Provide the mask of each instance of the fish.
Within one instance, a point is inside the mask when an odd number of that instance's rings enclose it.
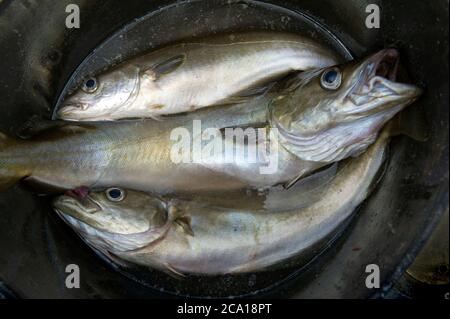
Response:
[[[386,49],[359,61],[317,70],[304,71],[282,81],[266,95],[251,100],[250,104],[245,103],[223,108],[207,108],[183,115],[171,117],[170,121],[156,121],[149,119],[137,121],[128,121],[63,123],[25,140],[17,140],[0,134],[0,189],[5,189],[23,179],[42,188],[66,190],[82,186],[93,188],[114,185],[125,188],[162,194],[202,194],[246,190],[260,190],[277,185],[288,188],[315,171],[346,158],[359,156],[374,142],[383,126],[396,114],[419,98],[423,90],[415,85],[395,82],[399,55],[395,49]],[[226,139],[226,128],[231,129],[263,129],[253,140],[257,145],[253,162],[248,156],[248,139]],[[195,129],[198,123],[204,128],[215,128],[216,138],[203,141],[200,148],[194,147],[194,139],[204,135],[204,131]],[[179,130],[189,135],[186,143],[180,143]],[[187,161],[174,158],[180,153],[187,153]],[[226,149],[234,151],[230,162],[227,157]],[[183,152],[180,144],[190,146]],[[213,156],[209,156],[205,149],[212,151]],[[226,145],[220,148],[215,145]],[[261,171],[268,168],[272,171]]]
[[[0,133],[0,189],[6,189],[21,180],[46,193],[58,192],[84,186],[91,188],[113,185],[161,193],[173,192],[188,193],[219,191],[238,189],[247,184],[241,180],[206,167],[201,163],[176,163],[171,160],[172,142],[170,137],[173,130],[181,128],[193,131],[194,121],[200,121],[203,127],[214,128],[236,127],[242,123],[258,125],[265,125],[267,111],[257,103],[252,107],[248,104],[227,108],[201,110],[186,116],[174,117],[169,121],[157,122],[152,120],[82,123],[57,122],[27,139],[12,138]],[[235,162],[238,167],[243,162]]]
[[[369,195],[379,179],[387,153],[388,134],[381,134],[377,141],[360,157],[349,160],[332,179],[321,185],[324,194],[308,206],[301,206],[275,212],[261,212],[213,208],[202,203],[175,199],[166,199],[147,193],[114,187],[103,190],[92,191],[81,197],[77,196],[63,195],[55,198],[52,203],[53,209],[88,245],[115,263],[127,268],[137,265],[159,270],[175,276],[198,275],[217,275],[251,273],[295,265],[295,260],[302,260],[312,248],[323,247],[330,237],[337,234],[339,227],[352,216],[356,209]],[[111,196],[111,190],[117,193]]]
[[[295,34],[269,31],[256,31],[230,34],[222,34],[173,44],[135,58],[124,61],[119,65],[94,76],[87,77],[76,91],[65,98],[57,113],[59,119],[75,121],[97,121],[118,120],[126,118],[154,118],[159,119],[164,115],[188,112],[215,105],[226,105],[245,102],[250,98],[264,93],[273,81],[295,70],[305,70],[333,65],[340,61],[339,57],[331,50],[307,38]]]

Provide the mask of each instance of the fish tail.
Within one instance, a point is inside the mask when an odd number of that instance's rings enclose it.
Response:
[[[12,138],[7,136],[0,132],[0,191],[5,190],[12,186],[19,181],[22,177],[20,171],[17,166],[11,161],[13,157],[8,155],[8,151],[10,147],[17,144],[16,140]]]

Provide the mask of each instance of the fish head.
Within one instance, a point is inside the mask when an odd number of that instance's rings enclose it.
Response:
[[[90,121],[114,119],[113,114],[120,112],[124,109],[129,109],[131,105],[135,100],[139,92],[140,81],[138,68],[132,65],[121,67],[99,75],[86,78],[77,89],[66,97],[56,115],[61,119],[75,121]]]
[[[59,216],[70,226],[89,244],[102,251],[112,252],[133,250],[145,247],[163,237],[170,224],[165,201],[145,193],[113,187],[103,191],[90,192],[75,190],[69,192],[54,199],[52,206]]]
[[[302,159],[312,161],[329,163],[351,156],[356,156],[362,153],[368,146],[374,142],[379,132],[385,123],[405,107],[415,101],[422,93],[422,89],[414,85],[396,82],[399,59],[399,52],[394,49],[385,49],[361,61],[350,62],[342,65],[302,72],[287,80],[284,84],[279,96],[274,99],[270,105],[271,123],[278,129],[279,139],[284,147]]]

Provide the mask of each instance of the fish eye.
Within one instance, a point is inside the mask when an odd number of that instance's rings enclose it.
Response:
[[[118,202],[122,201],[125,197],[126,196],[125,191],[119,188],[110,188],[105,191],[106,196],[108,199],[109,200],[114,202]]]
[[[86,92],[87,93],[92,93],[96,91],[98,87],[98,83],[96,79],[97,78],[91,77],[84,81],[83,85],[82,86],[82,90]]]
[[[342,76],[340,70],[337,68],[333,68],[324,71],[321,76],[320,82],[321,86],[325,89],[332,90],[336,90],[340,87],[342,80]]]

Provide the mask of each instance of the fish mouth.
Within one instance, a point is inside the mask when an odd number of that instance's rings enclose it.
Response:
[[[79,201],[70,195],[63,195],[55,199],[52,204],[54,210],[59,217],[76,232],[79,236],[85,240],[87,239],[86,236],[88,236],[91,238],[103,238],[105,232],[102,230],[97,228],[92,225],[83,217],[84,207]]]
[[[60,217],[72,227],[78,230],[91,230],[87,233],[108,236],[119,235],[118,233],[110,232],[99,225],[98,225],[88,217],[102,210],[101,206],[91,197],[87,195],[80,198],[75,191],[71,190],[64,195],[60,196],[53,201],[53,208]]]
[[[54,209],[58,211],[62,214],[70,216],[81,221],[81,222],[88,223],[87,219],[86,217],[102,210],[102,207],[86,193],[86,195],[83,190],[74,189],[69,191],[64,195],[60,196],[53,201],[53,205]]]
[[[101,252],[116,253],[131,252],[139,250],[143,248],[148,248],[153,245],[162,234],[153,234],[153,231],[147,231],[139,233],[129,234],[123,234],[111,232],[94,227],[91,225],[73,217],[55,208],[55,210],[59,217],[75,231],[87,244]]]
[[[390,80],[395,81],[397,77],[399,62],[399,54],[398,50],[394,49],[385,49],[372,56],[373,61],[374,65],[371,76],[379,76]]]
[[[358,74],[354,77],[357,79],[351,86],[346,95],[352,103],[352,107],[343,110],[344,116],[352,115],[365,116],[376,114],[380,112],[397,110],[395,113],[399,111],[416,100],[424,91],[417,86],[410,84],[396,82],[398,74],[399,64],[399,52],[395,49],[385,49],[371,56],[361,63],[355,71]]]
[[[399,60],[399,54],[398,50],[394,49],[385,49],[371,56],[367,60],[363,65],[362,77],[363,81],[362,82],[363,86],[359,88],[360,90],[368,87],[369,92],[378,81],[385,84],[388,82],[395,83],[398,74]]]
[[[101,232],[101,230],[99,230],[93,227],[81,220],[77,218],[73,217],[73,215],[69,214],[68,214],[66,210],[62,210],[58,208],[55,207],[54,209],[58,216],[76,231],[78,232],[82,231],[86,229],[92,229],[90,232],[91,234],[95,232],[91,231],[94,230],[97,232]]]
[[[105,225],[95,219],[95,214],[103,211],[104,209],[98,200],[97,201],[94,192],[91,197],[87,187],[80,187],[75,189],[67,191],[65,194],[58,197],[53,200],[52,205],[54,210],[57,211],[60,216],[68,216],[97,230],[113,234],[121,235],[125,236],[132,235],[130,236],[152,232],[155,233],[165,226],[167,226],[167,221],[160,225],[159,224],[152,226],[148,224],[146,229],[138,230],[129,233],[117,232],[109,228],[105,228]]]
[[[136,250],[146,245],[145,237],[141,235],[142,238],[133,238],[134,236],[129,241],[129,236],[110,232],[97,228],[62,211],[56,208],[55,210],[59,217],[67,224],[89,245],[101,252],[124,252]]]
[[[57,117],[61,119],[68,120],[77,121],[75,120],[80,120],[80,117],[82,117],[83,112],[79,112],[87,110],[88,106],[86,103],[68,103],[63,105],[57,112]]]
[[[83,203],[89,202],[91,206],[86,206],[86,204],[81,204],[81,200],[70,195],[61,195],[53,201],[53,208],[57,215],[67,224],[84,240],[90,245],[102,251],[105,249],[112,252],[128,252],[147,247],[163,235],[168,229],[168,224],[161,228],[150,228],[144,231],[129,233],[122,233],[106,229],[99,224],[89,218],[88,214],[93,214],[101,209],[95,201],[88,195],[82,199]]]
[[[394,106],[406,105],[412,103],[423,93],[422,89],[414,85],[404,83],[396,82],[398,76],[399,62],[399,51],[396,49],[384,49],[366,59],[356,71],[359,72],[358,79],[350,89],[348,95],[353,104],[360,107],[345,113],[364,115],[368,112],[372,113],[381,111]]]

